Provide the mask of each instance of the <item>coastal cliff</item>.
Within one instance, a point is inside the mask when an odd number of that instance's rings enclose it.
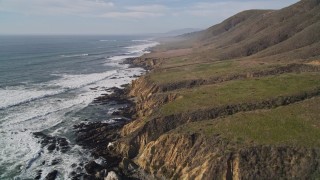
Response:
[[[162,136],[156,141],[149,143],[139,157],[137,161],[140,166],[144,169],[158,177],[174,179],[265,179],[275,179],[284,178],[293,179],[297,178],[308,179],[315,178],[318,172],[319,156],[319,151],[308,149],[293,147],[269,146],[256,146],[240,148],[225,140],[217,136],[211,138],[210,142],[205,138],[198,134],[187,135],[175,134],[167,134]]]
[[[137,110],[140,112],[136,120],[126,125],[122,129],[121,134],[123,138],[116,142],[117,150],[122,156],[130,158],[145,171],[151,174],[154,178],[163,179],[212,179],[212,177],[219,179],[243,179],[296,178],[311,179],[319,176],[319,169],[320,157],[318,148],[314,148],[285,145],[275,145],[257,144],[250,142],[249,144],[230,141],[219,134],[214,134],[210,137],[206,136],[204,132],[196,133],[184,132],[179,126],[193,121],[205,119],[210,119],[204,111],[194,115],[186,113],[182,116],[168,119],[164,118],[157,118],[146,120],[154,108],[156,108],[177,98],[177,93],[173,97],[172,92],[166,96],[160,92],[161,96],[156,96],[160,88],[148,81],[145,76],[133,82],[131,94],[137,97]],[[296,99],[300,101],[320,95],[319,90],[315,90],[315,94]],[[271,104],[268,108],[272,108],[275,104]],[[294,99],[293,95],[290,99]],[[256,108],[260,108],[258,104]]]
[[[319,2],[315,0],[304,0],[284,9],[273,11],[246,11],[238,14],[217,25],[203,31],[182,36],[172,43],[168,42],[155,48],[153,52],[142,57],[130,60],[133,65],[145,67],[149,73],[132,82],[128,96],[135,102],[134,115],[131,122],[121,128],[118,139],[113,143],[113,151],[138,166],[140,170],[147,173],[154,179],[316,179],[320,177],[320,105],[320,65],[319,38],[314,36],[319,33]],[[191,48],[185,49],[187,43]],[[267,22],[267,26],[260,22]]]

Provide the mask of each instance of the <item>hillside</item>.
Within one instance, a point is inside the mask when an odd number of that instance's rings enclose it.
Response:
[[[132,63],[150,69],[149,73],[133,82],[128,96],[134,99],[136,104],[134,111],[133,121],[123,127],[119,138],[115,143],[115,151],[128,159],[156,179],[320,179],[320,65],[320,0],[303,0],[282,10],[248,10],[235,15],[222,22],[203,31],[184,35],[172,42],[167,42],[155,48],[153,53],[134,59]]]
[[[319,33],[320,8],[318,0],[303,0],[296,4],[286,8],[277,11],[273,10],[250,10],[239,13],[231,17],[219,24],[213,26],[203,31],[179,36],[184,40],[178,39],[183,42],[176,44],[192,44],[197,49],[198,53],[209,55],[213,58],[224,59],[230,59],[246,57],[263,58],[272,56],[276,58],[288,57],[298,59],[303,59],[312,57],[317,55],[316,51],[319,44],[320,39],[318,35]]]

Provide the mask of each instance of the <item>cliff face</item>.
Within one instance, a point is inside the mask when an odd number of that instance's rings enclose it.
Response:
[[[149,79],[146,75],[132,82],[131,89],[129,96],[135,98],[136,108],[136,117],[135,117],[137,120],[125,126],[124,127],[121,133],[124,137],[125,136],[133,132],[139,128],[144,122],[144,118],[149,116],[150,115],[160,106],[164,104],[172,101],[176,99],[177,95],[176,93],[164,94],[159,93],[162,89],[157,85],[151,81]]]
[[[215,118],[219,111],[222,116],[235,113],[238,111],[252,110],[248,107],[265,108],[260,106],[268,105],[268,108],[284,105],[286,103],[290,104],[292,99],[294,101],[299,101],[319,95],[319,91],[293,96],[288,99],[276,100],[268,102],[264,102],[254,105],[235,107],[232,111],[232,106],[224,107],[219,110],[212,110],[212,114],[203,111],[199,111],[194,114],[185,114],[159,118],[152,118],[148,117],[152,112],[153,109],[158,107],[165,103],[175,100],[176,96],[162,94],[158,95],[160,88],[149,81],[144,76],[133,83],[131,94],[137,97],[137,109],[139,113],[138,119],[127,125],[122,130],[122,134],[123,138],[116,143],[116,150],[126,157],[133,158],[138,165],[144,170],[151,174],[156,178],[163,179],[212,179],[212,177],[220,179],[259,179],[296,178],[309,179],[319,175],[320,154],[318,149],[289,146],[258,145],[240,146],[223,138],[219,134],[215,134],[209,138],[201,134],[176,133],[174,129],[188,122],[205,119]]]
[[[205,139],[197,136],[198,135],[185,135],[171,134],[162,136],[156,141],[154,141],[148,144],[138,158],[137,161],[142,168],[159,177],[163,176],[166,177],[172,177],[172,179],[201,179],[207,176],[209,172],[210,166],[214,165],[209,160],[213,158],[218,157],[217,151],[211,151]],[[219,175],[222,177],[222,174]]]
[[[283,178],[288,179],[311,179],[316,177],[319,173],[318,165],[320,161],[319,151],[308,149],[295,147],[255,146],[247,148],[242,148],[231,151],[230,150],[234,145],[225,141],[217,136],[212,138],[210,142],[206,139],[197,134],[187,135],[167,134],[162,136],[156,141],[149,143],[139,157],[137,161],[140,166],[159,177],[163,176],[173,179],[212,179],[213,177],[217,179],[279,179]]]
[[[123,155],[131,158],[137,155],[144,147],[150,140],[149,134],[144,132],[146,132],[145,128],[145,124],[149,123],[146,118],[147,118],[160,106],[164,104],[172,101],[177,98],[177,93],[163,94],[159,93],[160,89],[157,85],[149,80],[148,77],[144,76],[132,82],[131,90],[129,94],[131,97],[135,97],[136,109],[136,120],[124,126],[121,131],[121,134],[124,138],[117,142],[117,151]]]

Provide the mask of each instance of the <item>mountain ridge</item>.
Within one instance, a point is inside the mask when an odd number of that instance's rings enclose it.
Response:
[[[282,53],[307,46],[315,43],[319,43],[320,39],[317,35],[318,26],[320,18],[320,8],[318,0],[304,0],[285,8],[278,10],[249,10],[241,12],[216,25],[212,26],[205,30],[181,36],[178,37],[184,40],[179,39],[180,43],[187,43],[192,44],[201,52],[208,50],[211,55],[220,59],[225,59],[240,58],[258,54],[262,52],[261,55],[256,56],[257,58],[269,55],[279,54]],[[313,34],[312,38],[301,41],[299,37],[312,37],[306,34]],[[279,46],[274,50],[263,51],[273,46]],[[284,41],[291,40],[290,45]],[[175,44],[179,46],[179,42]],[[306,28],[309,28],[307,32]]]

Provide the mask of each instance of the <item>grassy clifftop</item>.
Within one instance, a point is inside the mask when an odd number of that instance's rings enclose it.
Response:
[[[208,138],[214,134],[218,134],[230,140],[240,144],[264,144],[268,145],[272,144],[311,147],[320,147],[320,133],[319,129],[320,125],[319,117],[320,119],[319,107],[320,99],[317,97],[306,101],[276,108],[275,109],[259,110],[248,112],[239,113],[234,115],[214,120],[208,120],[197,122],[187,124],[177,129],[178,132],[195,132],[205,134]]]

